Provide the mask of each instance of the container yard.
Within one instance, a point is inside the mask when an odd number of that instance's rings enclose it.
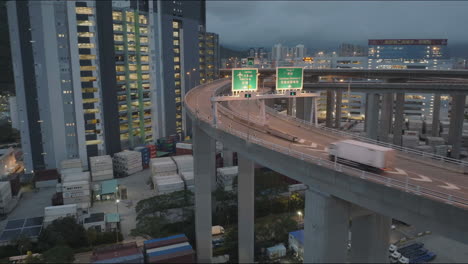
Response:
[[[172,158],[175,163],[176,164],[178,173],[180,174],[184,172],[193,172],[194,168],[194,164],[193,157],[192,155],[182,155],[180,156],[173,156]]]
[[[62,193],[63,201],[64,205],[71,204],[77,204],[78,208],[84,209],[88,209],[91,204],[91,196],[90,181],[72,181],[63,183],[62,184]]]
[[[143,170],[141,153],[136,151],[125,151],[114,154],[113,163],[114,171],[117,177],[125,177],[140,171]]]
[[[69,160],[65,160],[61,161],[60,166],[61,170],[66,169],[78,168],[82,169],[82,163],[80,159],[67,159]]]
[[[91,262],[94,263],[144,263],[144,256],[141,251],[137,246],[135,242],[132,243],[120,244],[103,247],[95,249],[91,258]]]
[[[176,144],[176,155],[191,155],[193,154],[192,145],[191,143],[181,142],[180,142]]]
[[[170,237],[155,239],[144,241],[144,245],[145,263],[195,263],[194,255],[194,251],[192,247],[189,243],[185,235],[175,235]]]
[[[170,175],[177,174],[177,166],[173,159],[169,157],[165,157],[161,158],[151,159],[150,164],[150,168],[153,176],[165,176]]]
[[[92,181],[98,181],[109,180],[114,178],[113,164],[112,159],[109,155],[105,155],[103,156],[99,156],[91,157],[90,160],[90,170],[91,168]]]
[[[233,184],[234,178],[238,176],[238,167],[236,166],[231,167],[218,168],[217,171],[217,180],[218,186],[222,187],[223,189],[227,191],[231,191],[233,187]]]
[[[54,206],[44,207],[44,226],[46,226],[51,223],[55,220],[60,218],[69,217],[73,217],[78,218],[78,209],[76,204],[68,204],[70,205]]]
[[[170,193],[184,190],[185,188],[184,182],[178,174],[172,174],[174,175],[162,176],[153,176],[153,181],[154,189],[157,195],[167,194]]]
[[[142,167],[146,169],[147,168],[149,167],[150,157],[150,150],[148,147],[140,146],[135,148],[134,151],[139,152],[141,155],[142,163]]]

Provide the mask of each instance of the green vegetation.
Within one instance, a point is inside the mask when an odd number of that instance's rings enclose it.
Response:
[[[52,248],[44,252],[40,258],[42,263],[73,263],[74,259],[74,252],[71,248],[67,246],[63,246],[59,245]]]
[[[189,191],[180,191],[172,193],[153,197],[139,201],[136,207],[137,217],[137,221],[136,228],[131,231],[131,236],[163,237],[181,233],[186,235],[192,243],[195,241],[195,235],[193,203],[193,193]],[[176,222],[171,222],[167,217],[168,209],[182,208],[182,221]]]
[[[39,250],[44,251],[52,248],[59,245],[67,246],[73,248],[77,248],[84,247],[88,246],[88,241],[84,227],[76,222],[76,220],[72,217],[67,217],[55,220],[42,231],[40,237],[39,235],[38,244]]]
[[[93,228],[89,228],[86,232],[88,242],[90,246],[94,246],[106,244],[111,244],[117,242],[116,240],[120,241],[118,242],[123,241],[123,235],[119,232],[99,232],[95,229]]]

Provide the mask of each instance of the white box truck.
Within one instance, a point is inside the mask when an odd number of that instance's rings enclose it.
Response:
[[[366,169],[375,170],[379,172],[393,167],[395,156],[395,150],[388,148],[376,145],[353,140],[344,140],[329,144],[329,155],[331,160],[350,165]]]

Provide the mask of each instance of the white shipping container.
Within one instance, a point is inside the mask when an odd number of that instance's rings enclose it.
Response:
[[[62,181],[63,183],[72,182],[78,182],[85,181],[89,182],[90,180],[90,173],[88,172],[79,172],[81,173],[66,174],[62,174]]]
[[[348,160],[373,167],[381,169],[389,168],[393,167],[395,156],[395,151],[392,149],[362,142],[353,140],[342,140],[344,141],[335,142],[329,145],[329,156],[335,156],[342,159]]]
[[[193,150],[192,149],[192,144],[188,143],[184,143],[178,142],[180,143],[176,143],[176,148],[181,149]]]
[[[51,216],[70,215],[76,215],[77,211],[77,205],[75,204],[68,204],[70,205],[53,206],[49,206],[44,208],[44,216],[47,217]]]
[[[91,194],[90,191],[91,190],[78,190],[80,191],[63,192],[63,198],[72,198],[76,197],[89,196]]]

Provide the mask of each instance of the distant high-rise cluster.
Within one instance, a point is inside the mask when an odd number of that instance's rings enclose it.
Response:
[[[288,47],[284,46],[281,44],[276,44],[272,47],[271,56],[271,60],[273,61],[277,61],[292,60],[301,59],[307,55],[307,50],[303,44],[299,44],[294,47]]]
[[[80,1],[11,1],[7,3],[13,65],[15,76],[17,115],[26,170],[28,174],[35,169],[56,168],[63,159],[80,158],[85,166],[89,156],[115,153],[123,149],[155,141],[159,137],[175,134],[182,136],[191,134],[190,124],[184,115],[182,98],[188,90],[200,83],[217,79],[219,64],[219,42],[217,34],[205,32],[205,1],[150,1],[146,0],[124,1],[106,1],[84,0]]]
[[[358,45],[346,43],[342,43],[339,47],[338,54],[339,56],[346,57],[353,57],[351,56],[358,57],[367,56],[367,47]]]

